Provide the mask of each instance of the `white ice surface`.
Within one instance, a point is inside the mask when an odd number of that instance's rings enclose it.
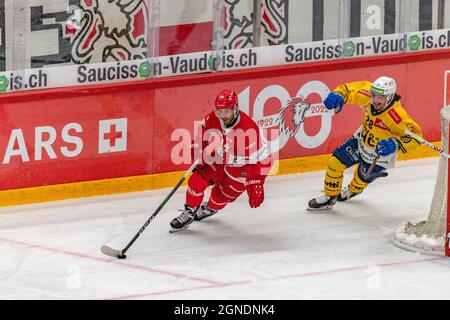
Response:
[[[4,208],[0,208],[0,299],[450,299],[450,259],[408,252],[394,246],[390,239],[395,228],[406,221],[426,218],[431,202],[438,162],[437,158],[397,163],[397,168],[391,169],[388,177],[377,180],[361,195],[345,203],[338,203],[332,211],[325,213],[313,213],[306,211],[308,199],[321,194],[324,171],[268,178],[266,185],[266,200],[259,209],[248,208],[246,194],[217,215],[201,222],[196,222],[185,232],[169,234],[169,223],[184,202],[184,186],[179,190],[130,249],[126,261],[101,255],[100,248],[104,243],[118,249],[124,247],[166,195],[169,189]],[[351,178],[352,170],[346,172],[346,183]]]

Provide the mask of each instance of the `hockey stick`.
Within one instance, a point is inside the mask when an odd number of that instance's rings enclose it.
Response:
[[[419,143],[424,144],[430,148],[440,153],[446,158],[450,158],[450,155],[447,153],[442,149],[438,147],[437,147],[430,142],[417,135],[410,131],[406,129],[404,130],[405,134],[406,134],[418,141]]]
[[[376,165],[377,162],[380,157],[380,155],[377,155],[373,160],[370,166],[367,171],[366,175],[365,176],[366,179],[368,179],[373,170]]]
[[[441,148],[437,147],[430,142],[417,135],[410,131],[406,129],[405,129],[404,133],[408,135],[417,141],[421,144],[424,144],[430,148],[440,153],[446,158],[450,158],[449,154],[445,152]],[[380,156],[378,155],[379,156],[375,157],[365,176],[367,178],[368,178],[376,164],[376,163]]]
[[[126,247],[121,250],[114,249],[104,244],[101,248],[101,252],[107,255],[112,257],[116,257],[120,259],[125,259],[126,257],[125,253],[132,245],[136,240],[143,232],[150,223],[164,206],[176,191],[186,179],[190,173],[194,170],[198,163],[199,163],[200,159],[197,159],[187,171],[179,181],[154,212],[141,228],[135,235],[131,241],[126,245]]]

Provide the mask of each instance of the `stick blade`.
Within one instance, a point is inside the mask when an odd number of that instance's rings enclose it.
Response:
[[[124,258],[125,257],[122,253],[122,250],[117,250],[110,247],[106,245],[103,245],[101,248],[101,252],[106,255],[112,257],[120,258]]]

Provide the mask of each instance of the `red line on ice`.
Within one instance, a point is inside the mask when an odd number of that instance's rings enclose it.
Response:
[[[442,259],[442,257],[435,257],[431,258],[427,258],[414,260],[390,262],[385,263],[362,265],[350,267],[303,273],[287,275],[283,275],[257,280],[251,280],[226,283],[218,285],[200,286],[188,288],[184,288],[169,290],[134,294],[130,295],[105,298],[105,300],[118,300],[142,298],[149,296],[157,296],[167,294],[192,291],[204,289],[218,288],[235,286],[245,284],[265,283],[265,282],[281,280],[292,278],[299,278],[322,275],[366,269],[372,266],[385,267],[420,263],[427,262],[431,262]]]
[[[157,273],[166,275],[178,278],[187,279],[212,285],[223,285],[224,283],[202,278],[189,276],[179,273],[166,271],[148,267],[137,265],[122,261],[113,260],[106,258],[97,257],[82,253],[75,252],[62,249],[54,248],[43,245],[35,244],[21,241],[13,240],[2,237],[0,237],[0,241],[28,248],[35,248],[52,252],[80,258],[85,259],[92,260],[104,263],[135,269],[152,273]]]

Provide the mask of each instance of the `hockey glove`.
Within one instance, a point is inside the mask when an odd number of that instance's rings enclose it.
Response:
[[[264,188],[263,186],[264,182],[264,178],[257,178],[255,179],[251,179],[246,181],[246,188],[249,199],[249,204],[251,208],[256,208],[260,206],[263,202],[264,200]]]
[[[342,96],[339,94],[332,92],[331,92],[323,102],[327,109],[330,110],[335,109],[336,111],[336,113],[339,113],[341,111],[344,104],[344,100]]]
[[[383,156],[387,156],[391,154],[396,152],[400,147],[400,142],[395,138],[387,138],[389,139],[384,139],[380,141],[377,143],[375,151],[378,155]]]

